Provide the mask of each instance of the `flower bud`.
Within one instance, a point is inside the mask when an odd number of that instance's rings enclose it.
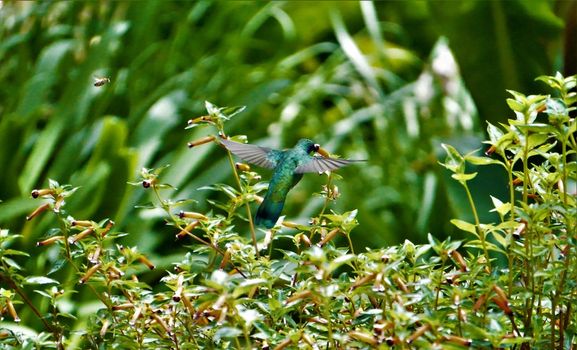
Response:
[[[206,221],[208,220],[208,217],[200,213],[194,212],[192,212],[180,211],[178,215],[181,219],[185,218],[189,218]]]
[[[204,137],[194,141],[188,142],[188,148],[190,148],[197,147],[197,146],[211,142],[215,139],[215,136],[207,136],[205,137]]]
[[[29,221],[35,217],[49,208],[49,204],[48,203],[44,203],[35,209],[31,214],[26,217],[26,220]]]
[[[37,242],[36,246],[45,246],[50,245],[60,240],[64,240],[64,236],[54,236],[39,242]]]
[[[31,196],[36,199],[36,198],[47,195],[50,195],[54,193],[54,190],[52,189],[35,189],[31,192]]]
[[[100,268],[101,264],[99,263],[93,266],[89,269],[87,271],[84,275],[79,281],[80,284],[83,284],[87,282],[96,271]]]
[[[145,265],[151,270],[153,270],[155,267],[155,265],[147,258],[143,255],[141,255],[138,257],[138,261]]]

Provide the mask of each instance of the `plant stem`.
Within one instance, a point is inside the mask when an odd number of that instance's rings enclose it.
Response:
[[[259,253],[258,248],[256,236],[252,215],[249,203],[247,202],[245,205],[249,223],[251,235],[255,251],[256,256],[259,257]],[[231,152],[227,150],[229,162],[233,171],[234,176],[240,191],[243,192],[243,189],[241,181],[235,166],[233,158]]]
[[[487,262],[487,265],[490,269],[490,257],[487,249],[486,242],[485,231],[481,228],[480,221],[472,195],[467,185],[463,181],[463,185],[465,189],[469,203],[471,207],[475,222],[475,226],[478,234],[481,241],[482,246],[484,255]]]
[[[326,194],[323,206],[321,211],[319,215],[319,218],[323,216],[326,209],[330,200],[330,193],[332,184],[333,174],[331,171],[328,176],[328,178],[326,186]]]
[[[508,243],[507,252],[509,272],[508,277],[508,291],[507,295],[510,296],[512,293],[513,288],[514,272],[514,256],[512,247],[514,243],[514,238],[513,234],[515,229],[516,228],[512,227],[508,237],[510,237]],[[515,195],[513,179],[513,168],[509,161],[505,157],[505,164],[507,169],[509,188],[509,201],[510,207],[509,211],[510,217],[509,221],[515,223],[515,212],[514,207],[515,199]]]

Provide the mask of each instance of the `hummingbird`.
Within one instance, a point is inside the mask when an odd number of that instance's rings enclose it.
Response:
[[[221,144],[232,153],[246,161],[265,168],[274,169],[273,174],[263,201],[257,211],[255,218],[255,224],[270,229],[275,225],[282,212],[287,194],[302,178],[304,173],[321,173],[334,170],[361,160],[340,159],[316,156],[312,154],[321,150],[319,145],[308,139],[300,139],[293,148],[285,150],[278,150],[260,146],[235,142],[225,139],[220,139]]]

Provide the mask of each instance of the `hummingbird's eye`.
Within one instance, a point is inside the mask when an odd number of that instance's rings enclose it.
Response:
[[[320,149],[320,145],[318,144],[314,144],[313,147],[313,151],[316,152]]]

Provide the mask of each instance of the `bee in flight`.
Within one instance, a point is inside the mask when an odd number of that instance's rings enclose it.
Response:
[[[100,87],[111,82],[110,78],[106,77],[99,77],[101,78],[94,77],[94,86],[99,87]]]

